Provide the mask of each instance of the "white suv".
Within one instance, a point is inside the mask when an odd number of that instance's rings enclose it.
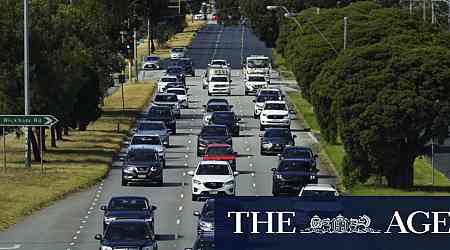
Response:
[[[264,108],[265,102],[270,101],[278,101],[280,98],[276,95],[259,95],[252,101],[255,103],[254,108],[254,117],[255,119],[259,118],[260,114]]]
[[[264,107],[260,115],[260,130],[263,131],[267,127],[285,127],[290,129],[290,125],[291,121],[288,107],[285,101],[268,101],[264,103]]]
[[[320,200],[327,199],[334,199],[334,198],[339,196],[338,192],[332,185],[328,184],[308,184],[302,188],[299,194],[299,196],[316,198]]]
[[[222,195],[235,196],[236,190],[236,182],[235,178],[240,172],[233,172],[231,167],[227,161],[201,161],[197,167],[194,171],[189,171],[186,173],[192,177],[192,201],[196,201],[202,197],[208,197],[216,195]]]
[[[248,76],[245,81],[245,95],[247,95],[250,93],[254,93],[263,88],[267,88],[268,86],[267,77],[266,79],[265,75],[257,74],[251,74],[253,75],[248,75]]]
[[[158,91],[161,93],[163,93],[165,90],[168,83],[174,83],[178,82],[178,80],[175,76],[171,76],[165,75],[166,76],[161,77],[158,82]]]
[[[218,75],[212,75],[208,84],[208,96],[215,94],[224,94],[231,95],[231,81],[228,76]]]

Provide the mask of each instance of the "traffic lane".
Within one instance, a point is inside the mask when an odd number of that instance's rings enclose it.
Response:
[[[190,49],[187,54],[193,61],[194,66],[198,69],[206,69],[209,63],[213,56],[216,45],[221,33],[222,27],[218,25],[207,25],[207,26],[197,33],[197,34],[191,45]]]
[[[232,70],[240,69],[242,64],[241,57],[241,51],[243,47],[241,41],[242,33],[242,29],[238,26],[233,26],[229,27],[224,27],[222,35],[215,53],[215,59],[225,59],[229,64],[230,62]]]
[[[251,55],[264,55],[269,57],[272,58],[272,52],[271,48],[266,47],[265,43],[262,41],[254,34],[253,33],[250,28],[246,27],[244,29],[245,36],[244,39],[244,58]]]

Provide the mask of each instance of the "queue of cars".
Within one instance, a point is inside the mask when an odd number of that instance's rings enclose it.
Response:
[[[263,58],[250,58],[254,61],[249,60],[244,82],[245,94],[255,93],[254,106],[254,118],[259,120],[260,131],[264,131],[260,136],[260,155],[276,155],[278,159],[277,167],[272,168],[272,195],[291,194],[308,197],[318,197],[326,199],[340,195],[332,185],[318,184],[318,172],[317,155],[308,147],[295,145],[296,135],[291,132],[291,111],[280,89],[270,88],[266,69],[252,64],[256,60],[266,60]],[[202,128],[197,137],[197,156],[201,157],[195,169],[185,173],[192,177],[191,184],[192,201],[205,201],[201,210],[192,212],[198,218],[196,230],[198,236],[192,249],[214,249],[214,197],[219,196],[235,196],[239,175],[237,158],[238,154],[233,147],[233,137],[239,136],[241,119],[235,112],[227,99],[221,98],[210,98],[203,108]],[[189,89],[186,84],[186,76],[196,76],[191,60],[185,58],[184,50],[176,49],[171,51],[172,63],[158,82],[158,92],[155,96],[145,118],[138,122],[131,138],[126,156],[123,160],[122,175],[122,185],[127,186],[134,183],[145,183],[163,185],[167,150],[170,145],[170,136],[177,133],[177,119],[181,117],[182,110],[189,107]],[[158,247],[155,229],[155,213],[156,207],[147,197],[133,196],[118,196],[111,198],[108,204],[101,207],[103,211],[103,233],[95,236],[100,242],[101,250],[124,249],[124,239],[127,239],[126,249],[154,250]],[[217,94],[231,95],[231,65],[224,60],[212,60],[200,84],[207,89],[208,95]],[[259,72],[253,68],[266,70]]]

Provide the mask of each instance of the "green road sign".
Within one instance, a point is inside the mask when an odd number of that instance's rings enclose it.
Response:
[[[0,115],[0,126],[30,126],[43,127],[47,127],[55,125],[58,121],[54,116],[50,115]]]

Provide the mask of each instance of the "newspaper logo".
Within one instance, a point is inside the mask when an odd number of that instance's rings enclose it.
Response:
[[[320,218],[317,214],[311,218],[310,222],[310,226],[304,230],[300,231],[300,233],[313,233],[324,234],[328,233],[331,234],[354,233],[364,234],[371,233],[379,233],[381,232],[370,227],[371,221],[370,217],[366,215],[359,216],[358,218],[345,218],[344,216],[340,215],[334,218]]]

